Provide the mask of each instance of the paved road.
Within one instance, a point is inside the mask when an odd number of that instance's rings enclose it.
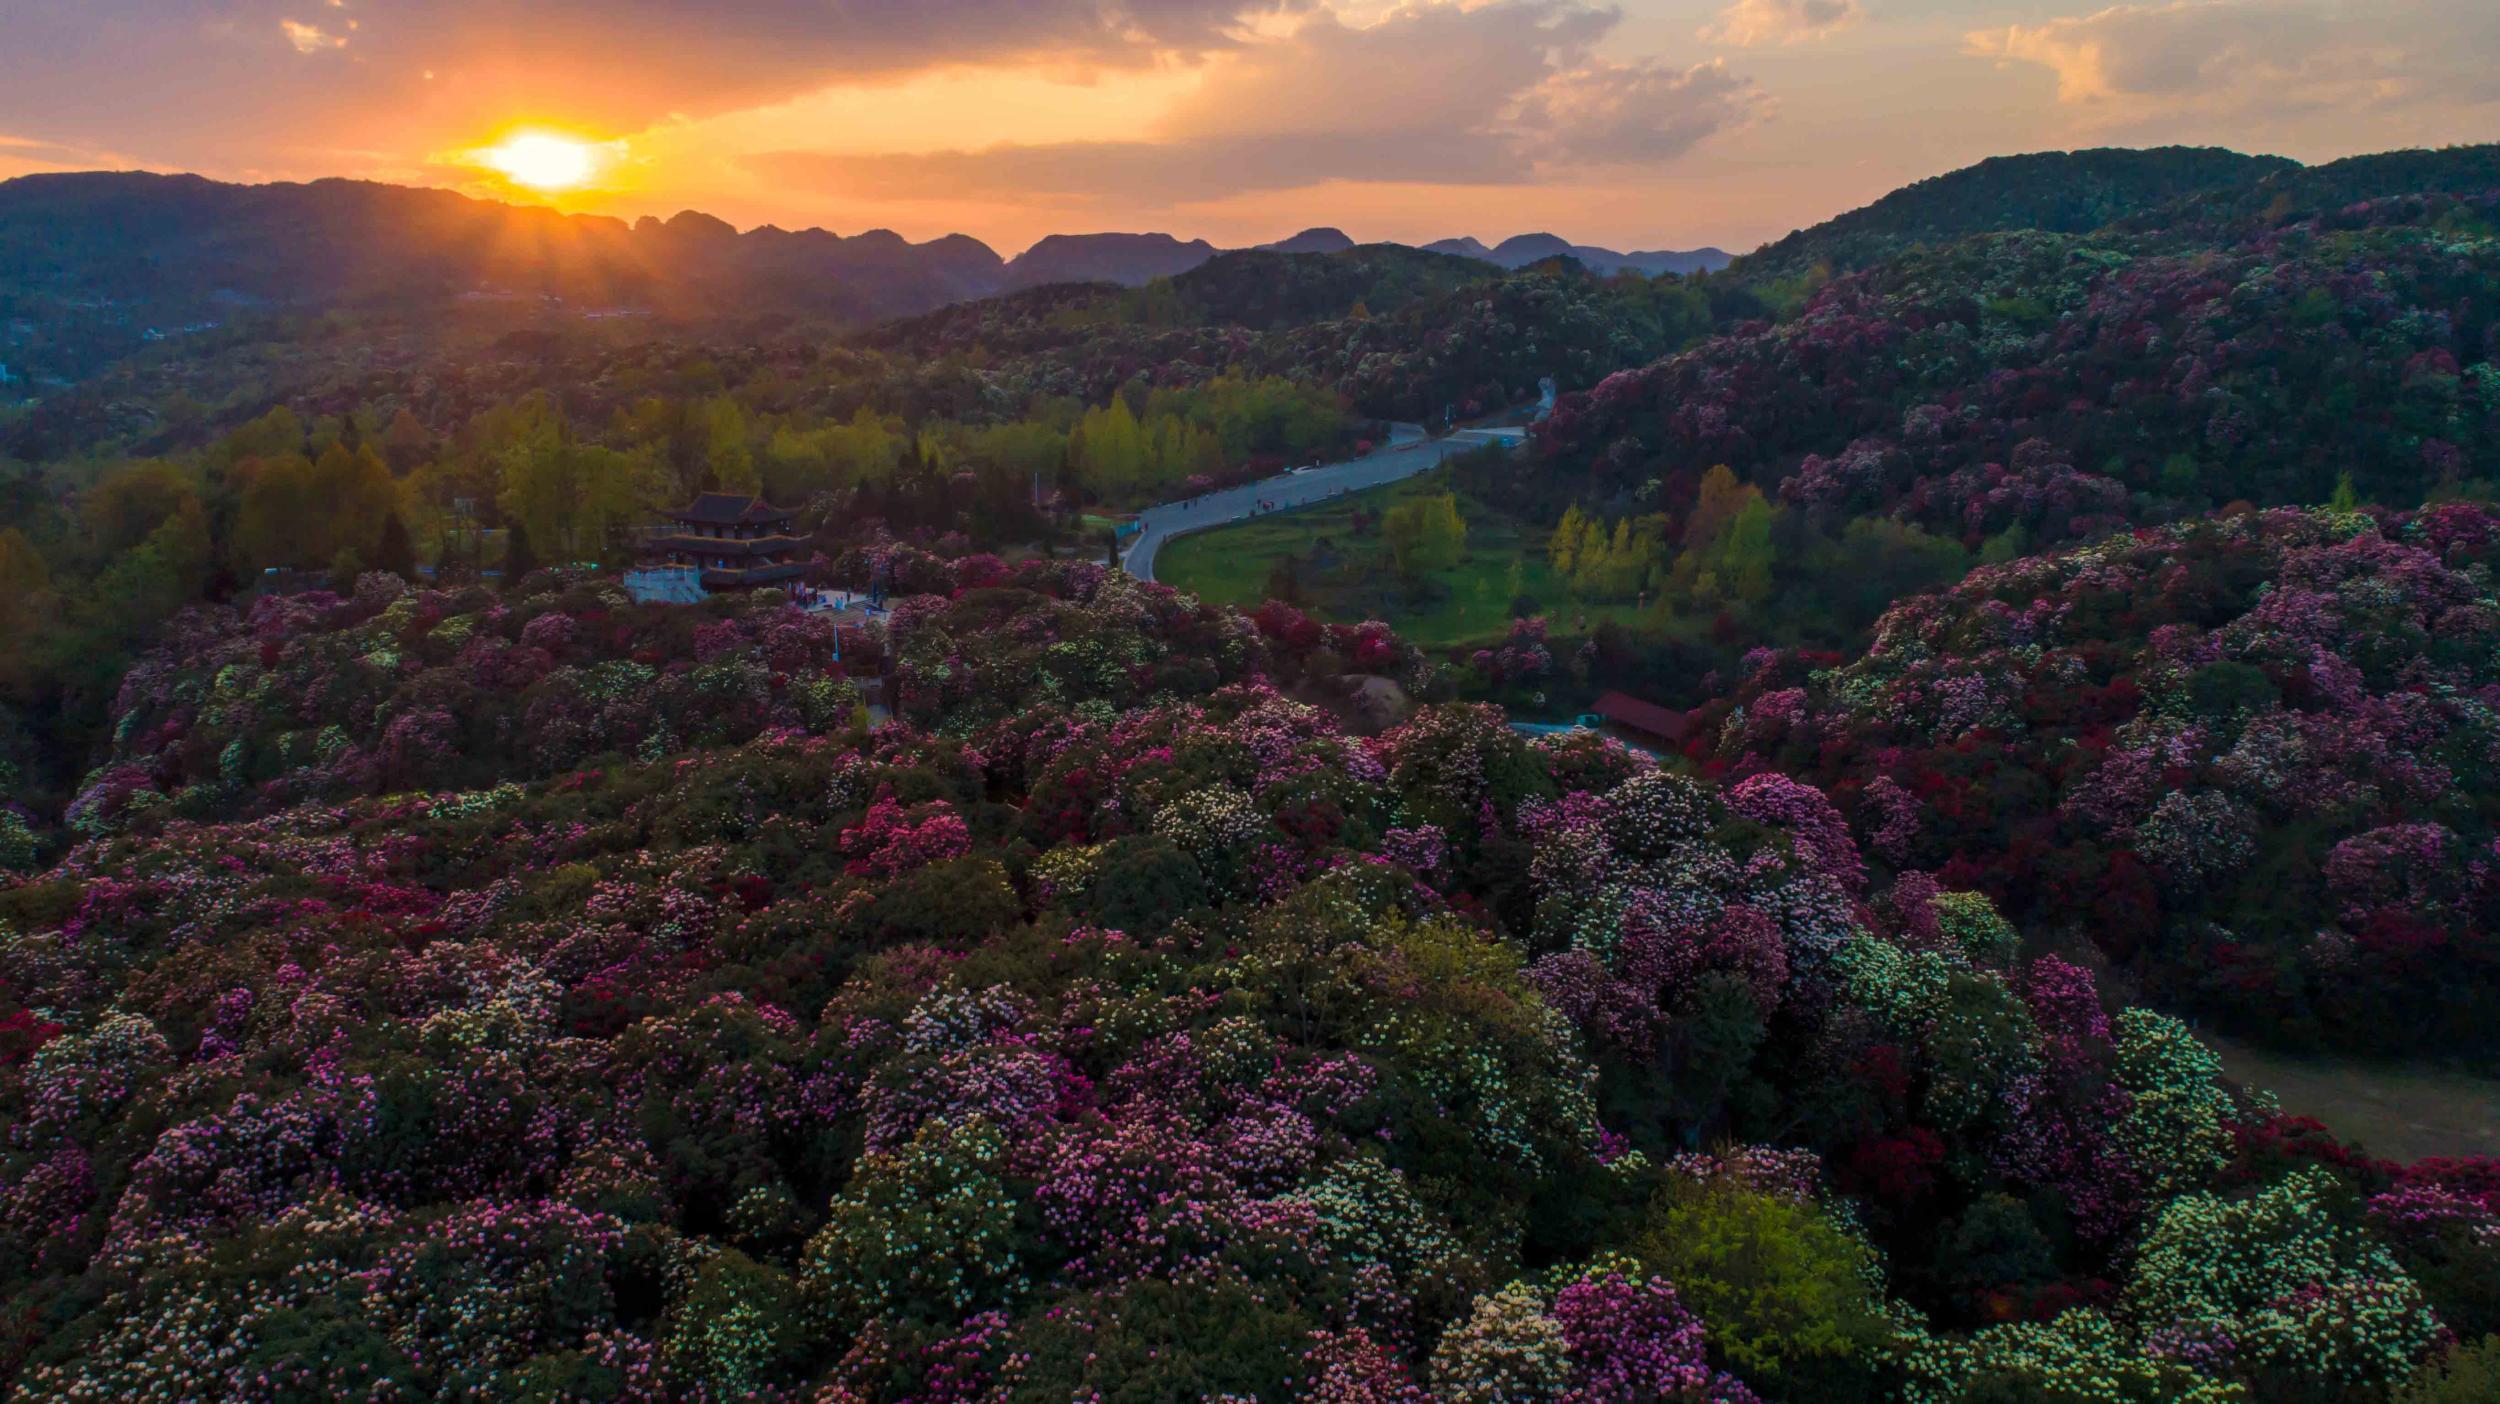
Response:
[[[1121,559],[1130,575],[1151,581],[1158,548],[1176,536],[1249,518],[1260,501],[1272,504],[1267,512],[1309,505],[1340,495],[1399,481],[1430,469],[1451,455],[1472,451],[1493,442],[1522,443],[1527,431],[1512,427],[1465,429],[1439,440],[1429,439],[1420,425],[1394,425],[1390,443],[1366,458],[1322,466],[1304,473],[1282,475],[1186,501],[1162,504],[1139,514],[1139,529]]]

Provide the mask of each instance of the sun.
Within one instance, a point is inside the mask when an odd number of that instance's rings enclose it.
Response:
[[[582,188],[597,174],[601,163],[599,148],[592,143],[542,132],[522,132],[478,153],[480,163],[518,185],[541,191],[555,192]]]

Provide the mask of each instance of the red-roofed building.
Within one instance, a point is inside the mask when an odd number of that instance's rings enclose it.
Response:
[[[1681,743],[1687,728],[1687,721],[1684,713],[1635,698],[1618,691],[1607,691],[1592,705],[1592,712],[1602,717],[1610,724],[1641,732],[1671,744]]]

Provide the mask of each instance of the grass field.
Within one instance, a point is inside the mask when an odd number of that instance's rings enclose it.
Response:
[[[1422,603],[1397,577],[1391,553],[1378,534],[1357,538],[1352,527],[1358,510],[1377,518],[1397,503],[1450,490],[1448,473],[1434,470],[1402,482],[1313,506],[1179,538],[1161,548],[1156,560],[1157,579],[1217,604],[1254,606],[1266,600],[1271,569],[1280,557],[1321,555],[1322,566],[1301,573],[1306,607],[1318,618],[1344,623],[1376,618],[1390,622],[1403,637],[1430,649],[1493,641],[1508,632],[1515,593],[1540,602],[1557,634],[1578,634],[1607,618],[1629,621],[1640,612],[1631,604],[1582,606],[1565,598],[1546,560],[1547,529],[1503,515],[1462,494],[1459,506],[1468,527],[1467,557],[1456,568],[1427,575],[1433,586]]]
[[[2201,1035],[2220,1055],[2231,1080],[2274,1093],[2285,1113],[2314,1117],[2341,1137],[2357,1141],[2381,1158],[2409,1161],[2429,1156],[2500,1155],[2500,1080],[2427,1067],[2336,1059],[2295,1058],[2206,1033]]]

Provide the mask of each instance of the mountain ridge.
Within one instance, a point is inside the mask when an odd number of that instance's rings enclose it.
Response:
[[[1165,233],[1086,232],[1047,235],[1010,259],[968,234],[913,241],[882,227],[850,235],[767,224],[744,230],[698,209],[629,220],[484,199],[435,188],[341,179],[245,184],[143,172],[56,172],[0,180],[0,305],[17,325],[0,328],[0,359],[19,377],[73,381],[175,327],[214,326],[243,311],[302,312],[365,308],[466,297],[543,298],[577,306],[692,316],[807,316],[860,325],[1046,284],[1098,282],[1135,286],[1192,270],[1233,249]],[[1603,273],[1681,271],[1724,265],[1724,253],[1619,254],[1542,235],[1534,239]],[[1260,248],[1329,254],[1357,247],[1344,231],[1322,226]],[[1514,269],[1533,259],[1502,257],[1468,238],[1479,260]]]

